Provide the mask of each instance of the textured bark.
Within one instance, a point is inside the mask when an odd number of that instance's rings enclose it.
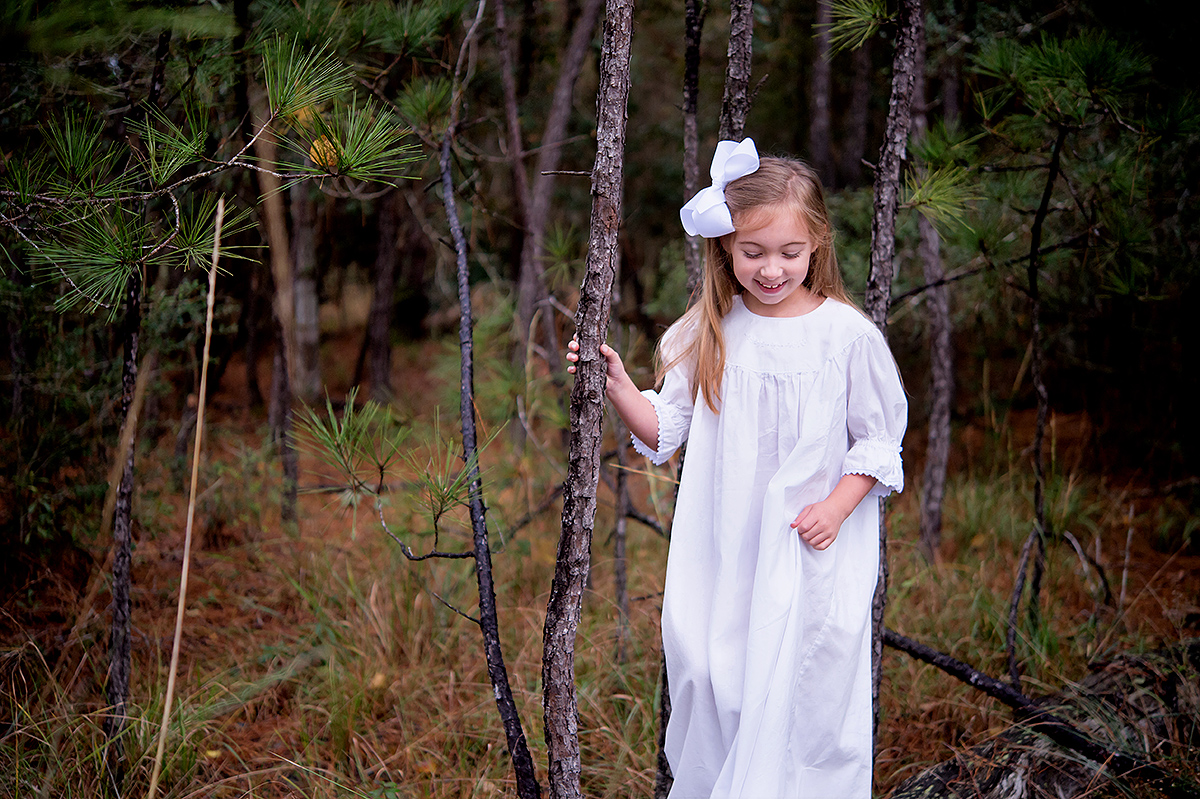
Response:
[[[698,150],[699,140],[697,116],[700,52],[703,26],[707,11],[707,0],[685,0],[685,44],[683,100],[684,202],[688,201],[699,189],[700,171]],[[689,298],[702,279],[701,236],[684,236],[684,258]]]
[[[316,209],[308,182],[297,182],[290,189],[292,218],[291,259],[293,278],[296,358],[293,375],[293,394],[303,402],[311,404],[319,398],[321,391],[321,378],[319,360],[319,312],[315,243]]]
[[[832,36],[829,26],[832,21],[831,0],[818,0],[816,22],[814,28],[816,45],[813,57],[811,82],[809,89],[810,116],[808,158],[827,190],[832,189],[834,184],[834,167],[831,155],[831,113],[830,109],[832,84],[831,63]]]
[[[391,380],[391,322],[394,304],[399,241],[399,205],[402,200],[398,191],[391,191],[381,199],[378,218],[378,244],[375,264],[374,287],[366,334],[366,351],[367,373],[371,398],[380,403],[388,403],[394,395]]]
[[[488,535],[479,468],[473,388],[473,351],[472,318],[466,240],[458,217],[451,173],[451,141],[455,131],[452,123],[443,142],[440,162],[444,202],[456,251],[457,281],[460,310],[460,350],[461,356],[460,411],[463,439],[464,461],[469,464],[469,508],[473,533],[474,555],[479,598],[479,624],[483,638],[488,674],[505,731],[506,741],[516,777],[518,794],[522,799],[536,799],[541,795],[532,760],[509,683],[501,647]]]
[[[113,796],[119,796],[124,778],[126,762],[122,733],[125,726],[131,674],[131,568],[132,504],[136,426],[135,422],[131,428],[132,434],[117,490],[113,521],[111,605],[112,609],[109,646],[109,663],[106,688],[106,699],[109,709],[104,725],[107,742],[105,762],[107,771],[106,786]],[[125,310],[122,328],[124,347],[121,406],[122,418],[128,418],[133,409],[138,372],[138,353],[141,322],[142,276],[138,268],[129,275],[125,291]]]
[[[727,53],[728,60],[725,78],[718,139],[740,141],[744,136],[744,129],[751,102],[749,83],[751,74],[753,22],[753,0],[731,0],[730,37]]]
[[[846,120],[846,131],[843,138],[841,154],[841,175],[844,185],[856,186],[861,184],[869,120],[869,110],[871,86],[871,39],[867,39],[860,47],[853,51],[851,58],[851,93]]]
[[[619,256],[618,239],[621,205],[633,7],[631,0],[609,0],[607,6],[597,102],[597,153],[592,176],[592,208],[586,270],[576,317],[576,331],[580,357],[571,398],[571,441],[560,538],[544,633],[543,673],[545,734],[548,747],[551,796],[560,799],[581,797],[577,706],[574,682],[574,646],[581,610],[583,588],[589,567],[599,477],[606,370],[599,348],[606,338],[612,288]]]
[[[523,242],[518,280],[518,333],[520,344],[517,359],[523,363],[536,305],[547,296],[543,280],[544,239],[550,218],[555,178],[551,173],[558,169],[562,144],[565,139],[571,112],[574,87],[590,50],[592,37],[604,0],[587,0],[573,31],[568,46],[561,59],[561,67],[536,162],[534,178],[530,190],[527,216],[524,220],[525,237]],[[542,315],[547,356],[557,358],[558,351],[551,314]],[[556,364],[551,363],[552,371],[557,373]]]
[[[875,175],[871,259],[864,306],[868,315],[885,335],[894,269],[895,241],[894,235],[900,185],[900,174],[909,130],[912,93],[915,76],[916,51],[923,32],[923,12],[920,0],[902,0],[899,10],[897,40],[893,61],[893,79],[884,141]],[[880,549],[879,568],[872,612],[873,619],[872,688],[875,723],[877,727],[881,672],[884,616],[888,579],[886,511],[886,501],[880,498]]]

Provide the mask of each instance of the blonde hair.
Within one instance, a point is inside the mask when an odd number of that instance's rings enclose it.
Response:
[[[759,169],[725,186],[725,197],[736,229],[754,230],[779,213],[793,213],[803,224],[814,245],[807,274],[802,285],[817,296],[834,299],[855,306],[844,288],[833,245],[834,232],[830,222],[818,176],[812,168],[799,159],[766,157],[761,159]],[[699,299],[677,323],[683,331],[695,331],[681,351],[664,352],[665,336],[658,346],[656,376],[660,383],[668,370],[681,362],[692,363],[692,390],[693,402],[701,394],[712,412],[717,413],[725,360],[725,343],[720,321],[732,310],[734,296],[745,291],[735,277],[730,251],[734,234],[708,240]]]

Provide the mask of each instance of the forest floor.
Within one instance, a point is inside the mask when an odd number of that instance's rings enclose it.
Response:
[[[294,528],[280,523],[277,467],[265,438],[263,413],[247,408],[244,370],[234,362],[210,406],[175,710],[164,784],[170,797],[482,797],[512,794],[512,777],[475,624],[459,616],[476,612],[473,569],[462,561],[408,562],[382,531],[371,503],[354,504],[313,451],[302,451],[300,522]],[[1084,677],[1089,667],[1128,650],[1144,651],[1196,636],[1200,617],[1200,561],[1186,545],[1186,511],[1128,479],[1088,473],[1093,438],[1085,418],[1059,416],[1053,421],[1047,509],[1055,530],[1069,532],[1105,573],[1102,579],[1062,535],[1051,541],[1036,627],[1022,611],[1018,651],[1028,693],[1050,694]],[[916,544],[922,430],[910,430],[906,451],[910,488],[891,502],[889,626],[999,677],[1007,673],[1006,625],[1019,554],[1031,522],[1030,416],[1013,412],[1000,419],[960,425],[946,499],[943,541],[935,564],[926,563]],[[89,607],[80,606],[88,576],[104,563],[104,547],[96,545],[84,567],[37,574],[6,601],[0,674],[12,725],[0,744],[0,796],[88,796],[98,777],[108,616],[106,588]],[[612,548],[612,497],[603,489],[577,654],[585,794],[591,797],[650,797],[655,773],[659,656],[658,623],[667,542],[640,523],[628,525],[629,638],[619,659]],[[556,550],[560,503],[553,503],[519,531],[512,524],[548,497],[563,475],[561,441],[553,426],[535,429],[521,452],[483,392],[479,407],[486,438],[496,434],[482,459],[494,550],[499,611],[510,677],[541,780],[546,779],[540,691],[541,632]],[[134,663],[128,795],[144,795],[170,657],[182,558],[187,468],[174,457],[174,428],[139,451],[134,564]],[[879,797],[924,766],[997,735],[1013,721],[1009,710],[929,666],[887,650],[875,773]],[[395,358],[396,412],[412,427],[412,458],[392,473],[384,511],[391,529],[417,549],[430,546],[430,522],[422,506],[423,474],[454,469],[456,419],[452,345],[426,342],[399,347]],[[672,474],[634,457],[631,485],[638,510],[669,525]],[[326,347],[327,374],[347,386],[359,341],[348,335]],[[442,547],[466,547],[468,525],[458,509],[443,518]],[[550,416],[554,388],[542,380],[538,402]]]

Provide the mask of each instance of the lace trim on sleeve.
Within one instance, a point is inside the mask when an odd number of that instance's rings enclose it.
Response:
[[[637,437],[631,434],[632,443],[636,452],[648,458],[654,465],[661,465],[671,457],[682,442],[684,422],[683,417],[675,407],[663,400],[655,391],[647,390],[640,393],[648,398],[654,407],[658,423],[658,450],[654,449]]]
[[[900,445],[885,438],[873,437],[856,441],[847,454],[843,468],[843,474],[859,474],[875,478],[878,482],[868,495],[883,497],[894,491],[898,493],[903,490],[904,480]]]

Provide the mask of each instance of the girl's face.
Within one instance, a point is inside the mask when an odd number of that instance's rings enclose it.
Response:
[[[815,244],[802,220],[795,214],[782,209],[764,215],[753,221],[760,226],[735,231],[725,242],[732,259],[734,275],[744,289],[743,300],[750,311],[762,316],[788,317],[806,314],[820,305],[821,300],[804,286]]]

